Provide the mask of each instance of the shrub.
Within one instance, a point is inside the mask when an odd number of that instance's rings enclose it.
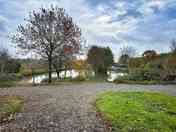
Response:
[[[139,68],[137,69],[135,69],[128,74],[128,75],[120,77],[121,78],[117,78],[117,79],[124,80],[139,81],[141,81],[145,80],[144,76],[144,72]]]
[[[113,81],[115,82],[113,83],[124,84],[143,84],[146,85],[144,84],[148,85],[146,84],[151,85],[163,83],[162,81],[158,80],[145,80],[141,78],[142,77],[134,74],[132,75],[130,75],[119,77]]]

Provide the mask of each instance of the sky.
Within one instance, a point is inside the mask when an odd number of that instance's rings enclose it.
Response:
[[[9,36],[15,33],[17,28],[19,24],[24,24],[24,18],[28,17],[30,11],[39,9],[40,7],[44,7],[48,8],[52,5],[66,9],[66,12],[71,16],[72,16],[75,23],[78,24],[82,31],[82,35],[86,40],[88,45],[92,45],[109,46],[112,50],[114,54],[116,59],[120,56],[120,48],[126,46],[130,46],[134,47],[137,51],[138,55],[142,54],[145,50],[155,50],[159,53],[163,52],[167,52],[170,50],[171,40],[175,38],[176,40],[176,0],[0,0],[0,46],[4,48],[8,48],[10,53],[15,56],[17,51],[7,36]]]

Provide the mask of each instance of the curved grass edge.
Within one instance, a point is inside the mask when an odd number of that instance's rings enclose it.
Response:
[[[132,84],[137,85],[175,85],[176,83],[176,82],[172,81],[160,81],[156,80],[146,81],[148,80],[143,81],[139,81],[125,80],[117,80],[119,79],[113,81],[115,85],[116,84],[130,84],[134,85]]]

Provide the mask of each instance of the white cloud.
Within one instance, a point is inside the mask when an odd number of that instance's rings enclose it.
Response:
[[[163,8],[167,5],[169,1],[165,0],[150,0],[152,1],[148,2],[148,6],[151,7],[157,7],[158,9],[162,9]]]
[[[16,15],[18,18],[19,16],[18,21],[10,22],[13,23],[11,31],[13,32],[16,29],[12,29],[21,23],[23,23],[23,18],[28,16],[29,11],[35,10],[41,7],[48,7],[51,5],[50,4],[65,8],[69,15],[71,15],[75,21],[81,28],[83,33],[83,37],[87,39],[89,39],[88,40],[90,44],[94,43],[100,43],[102,44],[115,42],[115,39],[117,42],[121,41],[122,43],[126,43],[122,39],[118,37],[118,34],[123,33],[129,32],[135,28],[138,21],[136,18],[132,17],[126,17],[125,19],[119,20],[113,20],[115,19],[122,15],[124,15],[127,13],[126,8],[126,3],[122,2],[119,2],[114,4],[115,8],[113,8],[109,5],[105,4],[100,4],[95,8],[90,7],[87,2],[86,0],[73,0],[75,1],[70,3],[70,0],[27,0],[25,1],[21,0],[18,0],[14,1],[8,1],[6,4],[7,8],[11,7],[11,12],[9,9],[9,13]]]
[[[104,24],[108,23],[112,21],[112,17],[108,15],[101,15],[103,16],[99,16],[96,20],[97,23],[100,24]]]
[[[4,14],[5,14],[10,18],[4,17],[0,13],[0,22],[8,23],[9,32],[14,32],[17,26],[18,25],[24,23],[23,19],[28,16],[29,11],[35,10],[41,7],[49,7],[51,4],[54,5],[65,8],[68,14],[72,16],[74,21],[81,27],[83,34],[84,38],[86,38],[90,44],[96,44],[100,43],[104,45],[109,43],[111,47],[114,43],[118,46],[121,44],[138,43],[133,41],[128,38],[124,39],[121,35],[129,34],[141,28],[142,23],[151,23],[151,18],[155,17],[154,13],[154,8],[161,10],[163,10],[170,6],[174,4],[174,2],[176,6],[176,0],[136,0],[131,2],[122,0],[108,0],[109,4],[99,2],[98,6],[93,7],[88,4],[88,0],[8,0],[8,1],[0,0],[0,2],[4,1],[4,6],[1,12],[4,10]],[[151,42],[154,37],[144,36],[144,41],[150,40]],[[139,13],[143,16],[142,18],[134,15],[133,11]],[[138,37],[142,34],[135,34],[136,37]],[[146,29],[146,33],[149,29]]]
[[[142,0],[142,2],[141,6],[138,7],[138,11],[144,15],[145,16],[149,16],[153,14],[155,9],[162,10],[164,10],[171,6],[176,6],[176,0]]]
[[[115,2],[113,3],[116,9],[115,13],[114,11],[115,15],[120,16],[125,15],[127,13],[126,6],[125,7],[126,3],[123,1],[124,2],[121,1],[119,2]]]

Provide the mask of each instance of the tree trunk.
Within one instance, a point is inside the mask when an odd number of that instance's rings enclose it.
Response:
[[[60,78],[60,71],[57,66],[58,65],[53,64],[53,66],[56,71],[57,77],[59,81]]]
[[[48,64],[49,74],[48,83],[52,83],[52,57],[50,55],[48,59]]]
[[[60,79],[60,72],[56,67],[56,72],[58,80]]]

